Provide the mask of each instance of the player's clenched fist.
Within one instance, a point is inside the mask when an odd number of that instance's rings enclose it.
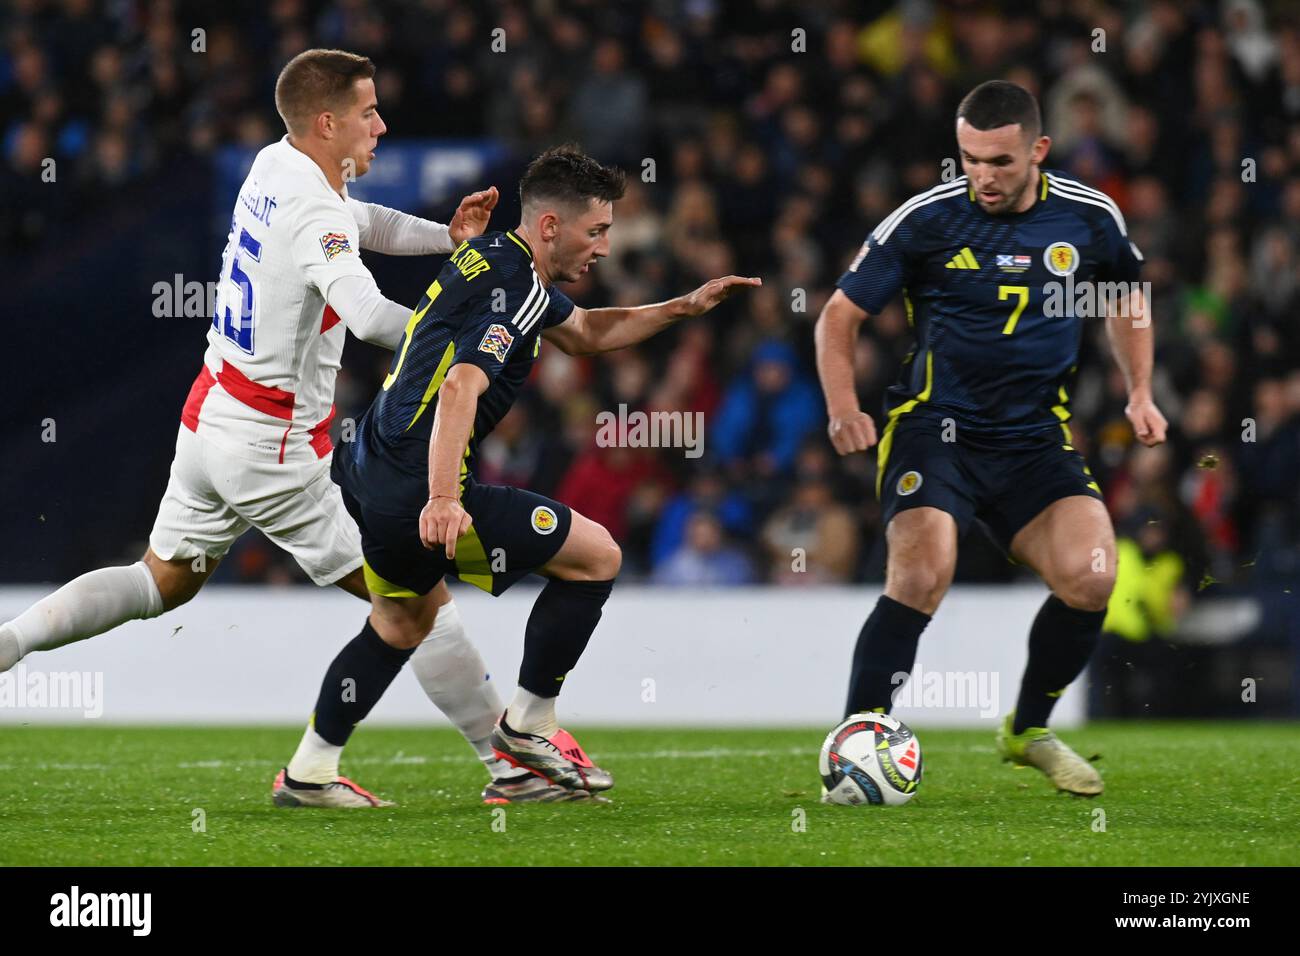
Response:
[[[1167,421],[1152,401],[1148,400],[1130,401],[1125,410],[1127,416],[1134,427],[1135,435],[1142,444],[1149,447],[1163,443],[1166,439]]]
[[[468,531],[472,523],[472,518],[463,508],[459,502],[449,497],[441,496],[429,499],[421,512],[419,519],[420,542],[431,551],[436,544],[444,544],[447,559],[454,559],[457,539]]]
[[[859,411],[845,416],[831,416],[828,428],[828,435],[837,452],[841,455],[867,450],[876,444],[877,436],[873,419],[865,412]]]

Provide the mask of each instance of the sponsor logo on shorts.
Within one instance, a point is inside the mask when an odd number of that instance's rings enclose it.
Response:
[[[1046,248],[1043,259],[1045,267],[1055,276],[1065,276],[1074,273],[1079,265],[1079,254],[1077,248],[1069,242],[1062,241],[1053,243]]]
[[[500,362],[504,362],[508,351],[513,341],[513,335],[501,324],[491,324],[487,330],[477,350],[490,354]]]
[[[539,534],[548,535],[554,531],[558,525],[558,518],[554,510],[545,506],[538,506],[532,511],[531,520],[533,529]]]
[[[901,475],[897,483],[897,494],[904,496],[911,495],[921,486],[923,479],[920,473],[916,471],[909,471]]]

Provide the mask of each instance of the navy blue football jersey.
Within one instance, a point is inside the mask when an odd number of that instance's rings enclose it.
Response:
[[[911,198],[876,226],[837,285],[851,301],[870,314],[878,314],[900,290],[916,340],[897,383],[886,392],[885,413],[891,423],[900,416],[954,420],[959,435],[1004,439],[1056,431],[1069,419],[1068,399],[1089,301],[1084,292],[1089,284],[1137,282],[1142,256],[1128,237],[1124,218],[1107,195],[1052,171],[1041,172],[1034,204],[1022,214],[992,215],[982,210],[964,176]]]
[[[461,469],[461,484],[471,472],[476,447],[507,412],[527,379],[541,346],[541,331],[567,320],[575,305],[561,291],[544,286],[533,268],[531,247],[512,231],[487,233],[459,245],[413,311],[381,391],[358,426],[355,440],[336,451],[332,472],[335,481],[373,511],[395,515],[419,514],[428,497],[428,449],[440,389],[453,365],[473,363],[486,374],[490,384],[479,398],[471,437]]]

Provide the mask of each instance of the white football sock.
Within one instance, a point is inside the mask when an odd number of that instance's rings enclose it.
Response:
[[[2,625],[0,629],[0,673],[4,673],[13,667],[22,657],[16,635],[8,625]]]
[[[301,741],[287,768],[287,775],[297,782],[323,784],[332,783],[339,775],[339,760],[344,747],[331,744],[319,735],[314,729],[314,720],[308,725]]]
[[[529,733],[548,738],[552,736],[560,729],[555,712],[556,697],[540,697],[519,686],[509,706],[506,716],[506,721],[511,729],[523,733]]]
[[[531,771],[513,766],[506,761],[496,757],[488,736],[470,741],[492,780],[497,781],[515,780],[525,778],[532,775]]]
[[[52,649],[101,634],[128,621],[155,617],[163,613],[163,602],[151,572],[144,561],[128,566],[98,569],[80,576],[38,602],[6,624],[0,632],[0,671],[7,670],[20,658],[35,651]],[[13,644],[6,653],[3,635],[6,631],[13,637]],[[16,647],[17,657],[4,666]]]
[[[458,729],[474,749],[493,779],[517,775],[510,765],[494,756],[489,740],[490,733],[502,709],[502,703],[480,654],[467,637],[454,599],[438,609],[434,629],[411,655],[410,665],[426,695]]]

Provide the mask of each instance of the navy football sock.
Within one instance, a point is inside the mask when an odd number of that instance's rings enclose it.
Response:
[[[920,636],[931,619],[930,615],[907,606],[886,596],[882,596],[860,631],[853,658],[846,715],[877,710],[887,713],[891,706],[892,693],[903,685],[894,681],[894,674],[909,674],[914,664]]]
[[[546,586],[536,600],[526,626],[524,653],[519,676],[519,686],[540,697],[557,697],[566,674],[577,664],[602,614],[602,608],[612,590],[614,581],[569,581],[553,579]]]
[[[1106,610],[1092,611],[1070,607],[1053,594],[1046,600],[1034,620],[1029,637],[1029,655],[1020,690],[1013,723],[1013,733],[1022,733],[1027,727],[1046,727],[1051,712],[1064,690],[1082,672],[1099,641],[1102,623],[1106,615]]]
[[[415,649],[396,649],[383,641],[367,619],[362,631],[340,651],[329,667],[323,680],[314,715],[314,729],[326,741],[336,746],[343,746],[358,723],[366,717],[400,671]]]

